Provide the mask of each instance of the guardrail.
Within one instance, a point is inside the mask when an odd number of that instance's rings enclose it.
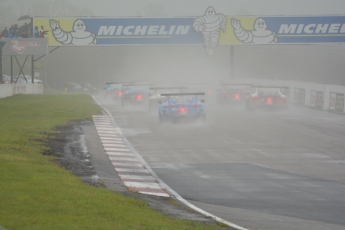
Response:
[[[289,87],[289,102],[299,105],[322,110],[326,110],[337,113],[345,113],[344,97],[345,93],[345,86],[333,85],[321,84],[304,82],[290,81],[279,80],[263,79],[232,79],[230,83],[238,83],[242,84],[246,83],[251,84],[268,85],[279,85]],[[15,95],[16,94],[43,94],[43,86],[35,84],[27,83],[22,83],[18,84],[0,84],[0,98],[3,98]]]
[[[21,83],[17,84],[0,84],[0,98],[4,98],[12,96],[16,94],[43,94],[43,85],[34,84],[30,83]]]

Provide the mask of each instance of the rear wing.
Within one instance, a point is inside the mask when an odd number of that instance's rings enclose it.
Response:
[[[205,93],[163,93],[165,94],[161,94],[161,96],[186,96],[190,95],[188,96],[201,95],[205,95]]]
[[[166,90],[173,89],[187,89],[187,87],[152,87],[148,88],[151,90],[155,90],[168,89]]]
[[[131,84],[133,83],[126,83],[122,85],[125,86],[129,86],[127,87],[134,86],[141,86],[150,87],[150,84],[146,84],[136,83]]]
[[[238,83],[220,83],[220,85],[224,85],[235,86],[252,86],[255,84],[242,83],[244,84]]]
[[[123,84],[121,85],[126,84],[131,84],[131,82],[108,82],[104,83],[107,85],[114,84]]]
[[[290,88],[287,86],[266,86],[254,85],[250,88],[254,89],[258,89],[254,91],[257,91],[256,94],[258,93],[259,89],[278,89],[278,93],[283,95],[286,96],[289,94],[290,94]]]
[[[269,86],[255,85],[250,86],[253,88],[284,88],[289,89],[289,87],[287,86]]]

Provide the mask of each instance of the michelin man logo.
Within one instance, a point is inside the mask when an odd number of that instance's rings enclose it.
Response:
[[[266,21],[262,18],[257,18],[254,23],[253,28],[254,26],[254,30],[248,31],[243,29],[243,28],[240,21],[232,17],[231,22],[231,23],[234,29],[234,33],[238,40],[239,40],[244,43],[260,44],[264,44],[277,43],[277,38],[276,34],[272,31],[271,30],[267,30],[267,26]]]
[[[78,19],[74,22],[73,27],[73,31],[69,32],[64,31],[60,28],[59,21],[54,21],[56,20],[52,19],[50,21],[50,26],[53,30],[52,32],[55,39],[59,42],[64,45],[93,45],[98,43],[94,34],[86,30],[86,26],[84,22],[80,19]]]
[[[208,7],[204,15],[196,18],[193,24],[194,29],[198,32],[202,32],[203,34],[205,44],[207,51],[208,55],[213,55],[214,49],[217,45],[219,41],[220,35],[220,29],[222,29],[225,33],[226,18],[223,14],[219,13],[217,14],[214,8],[212,7]]]

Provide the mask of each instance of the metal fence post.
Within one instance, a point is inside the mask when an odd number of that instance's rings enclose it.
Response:
[[[2,62],[2,49],[4,45],[6,42],[0,42],[0,84],[2,84],[3,71]]]

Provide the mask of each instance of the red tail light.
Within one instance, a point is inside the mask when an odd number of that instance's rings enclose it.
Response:
[[[123,93],[121,92],[123,91],[119,91],[118,94],[120,96],[122,96]]]
[[[234,98],[235,96],[235,99],[239,99],[240,97],[240,95],[239,94],[235,94]]]
[[[182,107],[181,106],[180,111],[181,113],[185,113],[186,112],[186,108]]]
[[[164,106],[162,107],[164,108],[172,108],[172,105],[166,105]]]
[[[137,95],[137,100],[142,100],[142,95]]]
[[[272,103],[272,98],[267,98],[267,103]]]

